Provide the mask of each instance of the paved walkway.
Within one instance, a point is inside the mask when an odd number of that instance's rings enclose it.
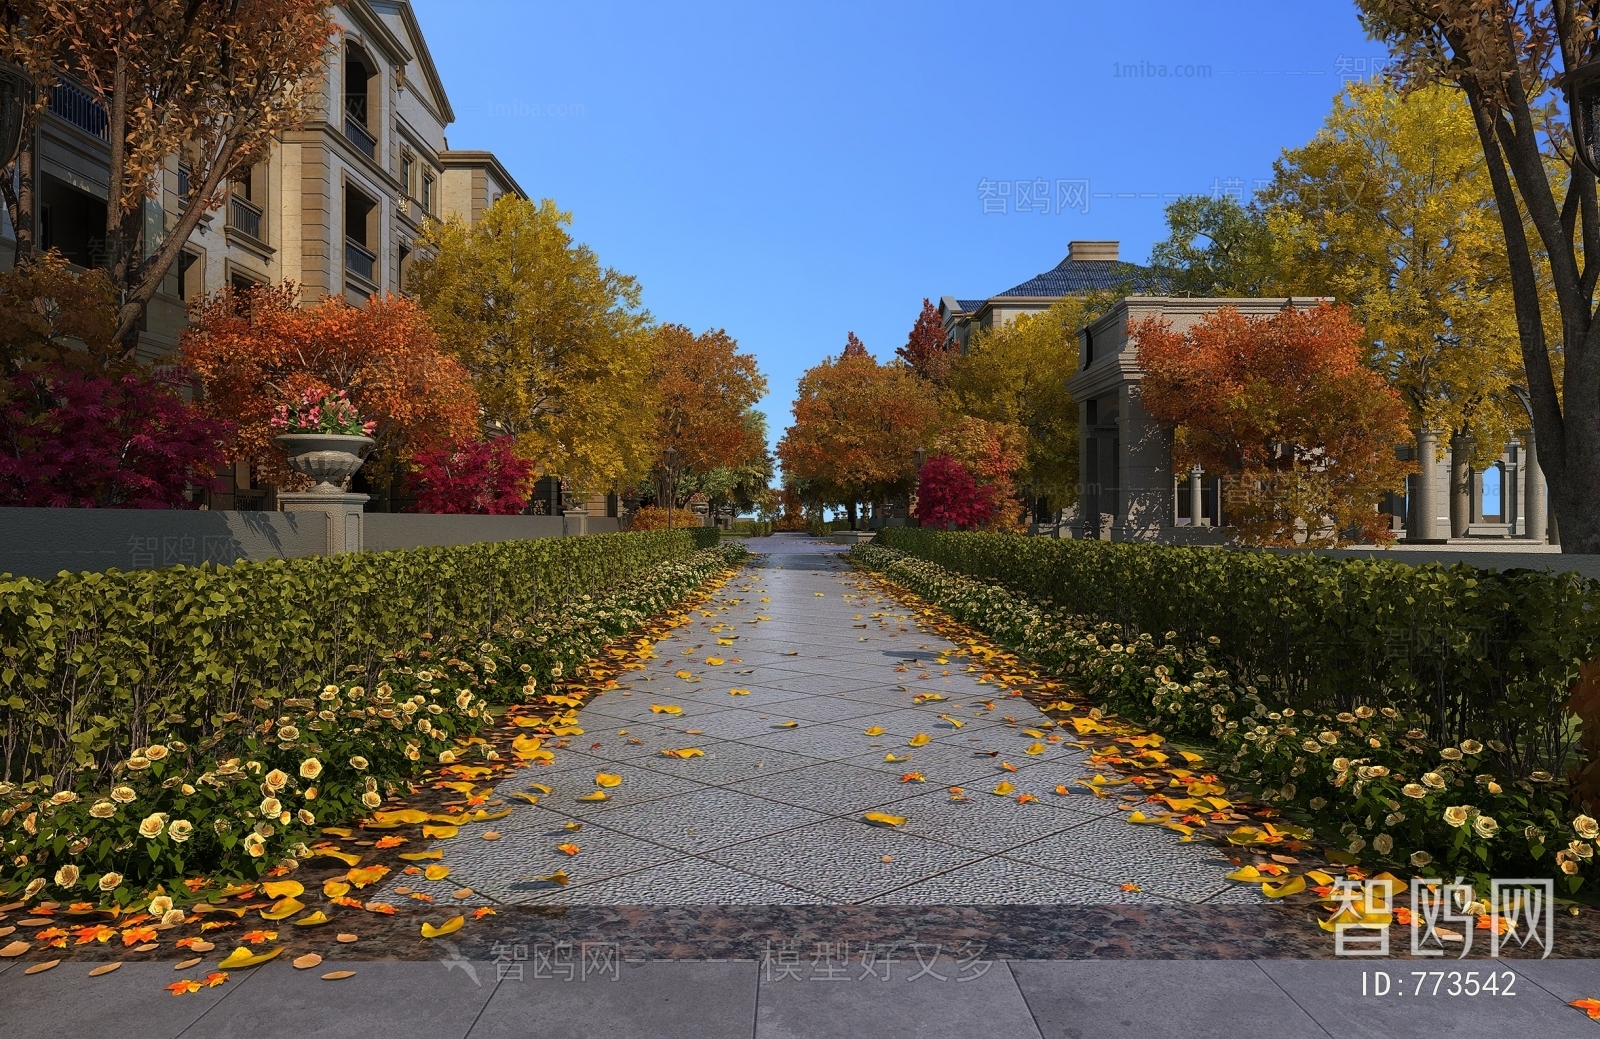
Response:
[[[161,988],[176,975],[166,963],[130,963],[108,976],[87,978],[87,963],[67,963],[38,976],[21,978],[22,966],[0,966],[0,1034],[9,1039],[338,1039],[371,1035],[392,1039],[598,1039],[809,1039],[821,1036],[869,1036],[880,1039],[1142,1039],[1155,1035],[1215,1039],[1261,1035],[1281,1039],[1502,1039],[1528,1035],[1548,1039],[1592,1039],[1600,1026],[1564,1003],[1596,992],[1595,961],[1560,960],[1496,965],[1514,969],[1510,995],[1450,996],[1449,972],[1469,964],[1375,964],[1344,961],[1003,961],[963,965],[941,959],[922,963],[907,953],[864,978],[858,961],[840,975],[819,975],[807,957],[792,974],[774,963],[657,961],[581,970],[576,960],[524,964],[520,980],[489,962],[364,962],[345,981],[320,981],[321,968],[301,972],[279,962],[239,973],[226,985],[175,999]],[[1409,974],[1412,966],[1446,971],[1441,984]],[[1388,971],[1389,996],[1373,996],[1375,970]]]
[[[1261,901],[1257,889],[1225,880],[1229,864],[1207,843],[1182,844],[1170,831],[1129,825],[1116,815],[1115,803],[1082,791],[1061,797],[1054,788],[1088,775],[1085,751],[1055,743],[1039,756],[1023,752],[1037,740],[1022,730],[1049,722],[1041,712],[967,673],[961,656],[937,663],[952,644],[919,630],[896,602],[869,590],[832,547],[797,539],[777,539],[773,548],[655,651],[659,657],[619,689],[594,699],[579,715],[585,732],[549,766],[526,768],[499,785],[499,797],[543,783],[553,791],[507,818],[469,828],[444,845],[450,880],[499,903],[571,905],[994,904]],[[623,777],[606,802],[583,802],[601,771]],[[869,824],[867,811],[904,817],[897,828]],[[702,749],[703,757],[665,758],[663,749]],[[565,887],[536,879],[561,870],[571,879]],[[504,836],[493,843],[470,839],[490,826]],[[990,793],[1003,780],[1017,788],[1009,798]],[[565,843],[581,848],[575,856],[556,849]],[[1040,800],[1019,805],[1023,792]],[[902,781],[915,771],[925,782]]]

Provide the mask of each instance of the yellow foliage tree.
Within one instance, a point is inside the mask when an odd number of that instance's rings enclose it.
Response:
[[[997,328],[981,330],[972,338],[968,352],[954,360],[940,396],[948,426],[963,415],[1015,430],[1021,441],[1022,464],[1015,477],[1018,490],[1036,499],[1044,498],[1052,509],[1073,505],[1078,494],[1078,451],[1077,408],[1065,386],[1068,375],[1077,368],[1077,330],[1103,312],[1113,299],[1108,292],[1061,300],[1042,314],[1024,316]]]
[[[1275,178],[1257,199],[1275,240],[1277,279],[1285,291],[1298,295],[1329,295],[1349,304],[1369,337],[1369,361],[1401,392],[1415,423],[1438,431],[1474,435],[1483,455],[1493,456],[1525,418],[1509,389],[1520,377],[1522,364],[1502,228],[1481,146],[1466,99],[1459,92],[1437,85],[1403,96],[1384,83],[1352,84],[1338,96],[1322,130],[1306,146],[1288,151],[1275,165]]]
[[[446,346],[470,372],[483,405],[486,425],[517,438],[519,454],[536,462],[541,473],[562,475],[580,493],[598,491],[639,477],[649,469],[655,430],[650,372],[653,351],[649,314],[640,308],[640,287],[634,278],[602,265],[591,248],[573,242],[567,229],[572,217],[547,199],[537,203],[504,194],[472,226],[457,219],[429,224],[420,241],[430,255],[414,264],[408,287],[420,297]]]

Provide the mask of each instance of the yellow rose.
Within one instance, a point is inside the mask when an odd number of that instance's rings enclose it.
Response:
[[[134,755],[127,760],[126,765],[130,770],[139,771],[149,767],[151,761],[147,757],[140,755]]]
[[[138,831],[140,835],[149,839],[153,839],[160,835],[165,828],[167,816],[163,813],[155,813],[145,818],[140,824]]]
[[[260,803],[259,810],[263,817],[273,817],[279,815],[282,810],[281,802],[275,797],[267,797]]]
[[[115,814],[116,806],[112,803],[108,801],[101,801],[94,804],[89,810],[92,817],[99,819],[106,819],[111,817]]]
[[[153,916],[160,916],[171,910],[173,907],[172,899],[168,896],[163,895],[152,898],[148,906],[146,911]]]
[[[298,817],[301,823],[306,826],[312,826],[315,822],[315,817],[313,813],[305,809],[301,809],[298,813]]]
[[[114,890],[121,885],[123,878],[121,874],[116,872],[107,872],[100,877],[98,884],[99,889],[103,892],[109,892]]]
[[[1484,815],[1479,815],[1473,821],[1474,832],[1480,837],[1486,839],[1493,838],[1497,833],[1499,826],[1498,822],[1491,817]]]
[[[187,820],[179,819],[170,823],[167,829],[169,837],[176,843],[183,843],[189,839],[193,831],[193,823]]]
[[[363,793],[361,800],[364,806],[370,809],[377,809],[382,803],[382,797],[376,792],[372,791],[368,791]]]
[[[1417,868],[1422,868],[1427,866],[1432,860],[1431,854],[1425,851],[1419,851],[1413,853],[1410,858],[1411,864]]]
[[[1465,806],[1450,806],[1445,809],[1443,815],[1444,821],[1454,828],[1459,828],[1467,822],[1469,809]]]
[[[146,750],[144,757],[153,762],[163,760],[169,753],[169,748],[162,745],[153,745]]]
[[[369,762],[363,757],[358,755],[350,758],[349,763],[352,768],[359,771],[369,768]]]
[[[1427,794],[1427,789],[1420,784],[1416,783],[1407,783],[1402,788],[1401,792],[1406,796],[1415,799],[1423,799]]]
[[[43,878],[36,878],[29,882],[23,893],[23,900],[27,900],[31,899],[45,886],[46,882]]]
[[[299,770],[299,775],[303,778],[310,780],[314,780],[318,778],[322,771],[322,766],[319,760],[315,758],[309,758],[301,763]]]
[[[114,802],[125,804],[130,803],[136,799],[136,793],[131,787],[124,785],[120,785],[112,789],[110,796]]]
[[[61,867],[56,873],[54,878],[56,885],[64,889],[69,889],[76,885],[80,877],[80,869],[75,865],[69,864]]]
[[[274,792],[281,790],[287,785],[289,778],[287,774],[277,769],[273,769],[265,776],[265,783],[270,790]]]
[[[1572,822],[1573,829],[1579,836],[1588,840],[1594,840],[1600,837],[1600,823],[1592,817],[1585,815],[1578,815]]]

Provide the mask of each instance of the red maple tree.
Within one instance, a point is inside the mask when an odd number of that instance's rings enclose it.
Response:
[[[209,418],[184,399],[184,391],[192,388],[184,372],[174,370],[106,378],[57,363],[11,375],[0,390],[0,506],[169,509],[198,507],[189,497],[189,488],[212,488],[233,428],[231,423]]]
[[[515,441],[509,437],[499,437],[486,441],[481,440],[427,449],[417,452],[413,459],[418,486],[417,511],[434,514],[470,514],[515,515],[526,511],[535,471],[535,464],[515,454]]]
[[[976,529],[985,525],[996,513],[996,493],[993,487],[979,484],[967,468],[950,456],[941,454],[929,457],[918,472],[917,499],[914,515],[920,525],[935,528]]]
[[[955,352],[947,346],[944,328],[937,308],[925,297],[920,312],[909,335],[907,343],[896,350],[896,354],[918,375],[935,383],[941,383],[947,374]]]

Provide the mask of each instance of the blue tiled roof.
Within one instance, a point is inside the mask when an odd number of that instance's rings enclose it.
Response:
[[[987,301],[983,299],[959,299],[955,301],[963,313],[971,313],[983,305]]]
[[[1109,260],[1074,260],[1064,259],[1057,267],[996,295],[1006,297],[1059,297],[1095,290],[1109,290],[1126,288],[1136,293],[1157,292],[1164,288],[1164,281],[1149,268],[1123,261]]]

